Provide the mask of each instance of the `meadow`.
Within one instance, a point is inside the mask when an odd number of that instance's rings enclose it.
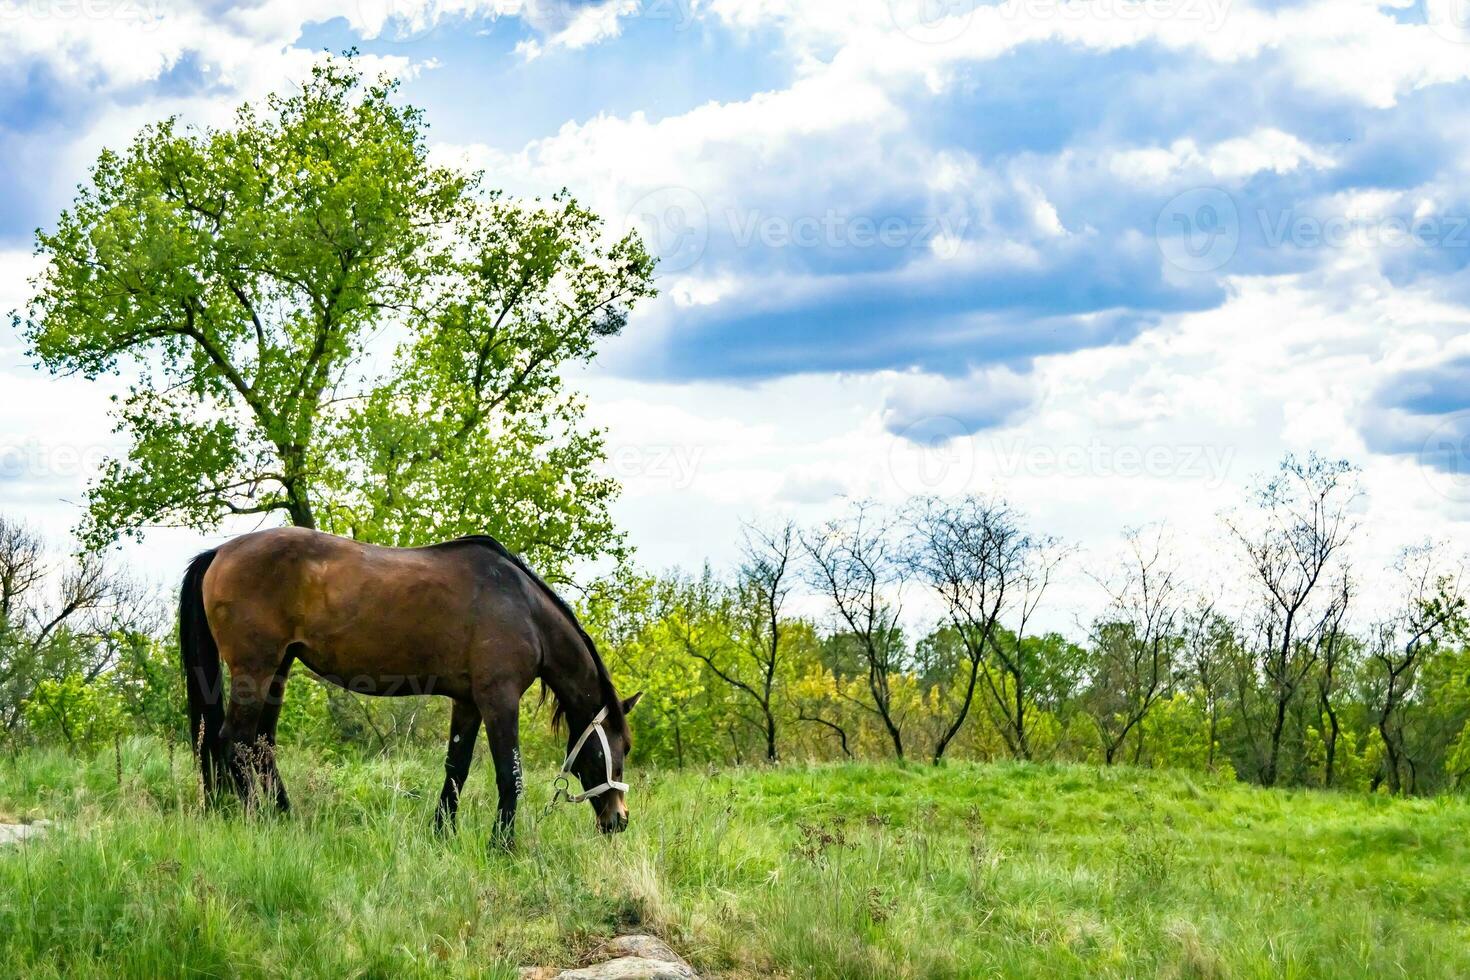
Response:
[[[706,975],[824,977],[1097,976],[1470,976],[1470,883],[1464,874],[1470,806],[1460,798],[1413,799],[1262,788],[1159,770],[1009,763],[788,765],[775,768],[633,771],[632,828],[618,838],[597,837],[586,806],[545,810],[546,788],[533,771],[516,847],[509,853],[486,847],[494,799],[481,761],[467,790],[458,837],[440,841],[428,830],[441,759],[428,753],[336,761],[286,747],[281,762],[296,805],[293,814],[201,813],[188,753],[138,738],[81,763],[60,751],[30,751],[0,758],[0,820],[54,819],[49,835],[0,852],[0,976],[514,976],[520,964],[572,964],[604,938],[630,930],[660,934]]]

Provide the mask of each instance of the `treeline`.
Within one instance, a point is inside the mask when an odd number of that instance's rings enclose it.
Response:
[[[1081,560],[1061,542],[1026,528],[1022,515],[997,499],[917,500],[894,510],[863,503],[820,527],[748,527],[740,566],[726,574],[624,576],[594,595],[589,608],[622,683],[648,691],[636,733],[640,756],[677,765],[853,757],[1067,760],[1183,768],[1231,774],[1256,782],[1424,793],[1459,788],[1470,770],[1470,652],[1460,563],[1443,544],[1425,543],[1404,549],[1394,567],[1372,577],[1395,582],[1392,595],[1363,596],[1352,557],[1359,492],[1355,472],[1346,462],[1288,457],[1275,475],[1254,488],[1247,505],[1223,518],[1229,549],[1213,570],[1235,575],[1212,594],[1181,568],[1164,527],[1128,532],[1124,560],[1108,570],[1068,568]],[[1061,572],[1090,574],[1106,606],[1079,638],[1038,630]],[[938,624],[915,633],[908,617],[918,592],[943,612]],[[816,614],[793,614],[796,596]]]
[[[622,689],[645,691],[634,735],[639,763],[684,766],[849,758],[1066,760],[1194,769],[1258,782],[1407,793],[1457,790],[1470,770],[1470,645],[1460,562],[1444,544],[1415,544],[1372,580],[1396,582],[1391,595],[1364,596],[1353,561],[1358,492],[1355,472],[1344,461],[1288,458],[1223,525],[1229,545],[1210,571],[1234,576],[1211,591],[1175,556],[1169,531],[1157,526],[1128,532],[1115,567],[1089,569],[1067,545],[1027,527],[1023,515],[998,498],[918,499],[893,509],[865,503],[820,526],[747,526],[738,568],[652,575],[627,567],[584,593],[580,607]],[[137,732],[183,741],[182,694],[167,605],[94,557],[50,562],[40,541],[21,526],[0,520],[0,722],[6,742],[62,744],[82,751]],[[328,687],[299,671],[288,691],[280,729],[284,746],[306,742],[328,752],[387,751],[402,743],[438,744],[448,728],[441,699],[367,699]],[[1105,599],[1101,612],[1074,636],[1043,630],[1062,574],[1089,576]],[[524,733],[531,757],[557,757],[554,739],[533,716]],[[528,715],[545,713],[528,697]]]

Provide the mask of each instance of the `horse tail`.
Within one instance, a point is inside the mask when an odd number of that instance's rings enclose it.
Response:
[[[219,648],[208,624],[204,603],[203,580],[217,553],[212,550],[197,556],[189,565],[182,584],[179,612],[180,650],[188,701],[189,736],[201,768],[206,798],[211,799],[227,772],[227,753],[223,732],[225,719]]]

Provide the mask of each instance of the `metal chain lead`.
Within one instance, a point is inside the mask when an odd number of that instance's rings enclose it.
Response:
[[[542,816],[548,816],[558,804],[569,798],[569,783],[567,777],[563,774],[558,774],[553,783],[553,793],[545,807]]]

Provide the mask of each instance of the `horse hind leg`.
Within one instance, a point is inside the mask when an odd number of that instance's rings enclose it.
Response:
[[[445,764],[446,776],[435,814],[434,826],[437,833],[452,832],[456,829],[459,800],[472,763],[475,746],[482,718],[479,708],[471,701],[455,699],[454,703]]]
[[[275,771],[274,750],[267,737],[267,720],[272,737],[278,710],[271,710],[272,692],[284,690],[284,679],[277,673],[285,661],[284,653],[266,654],[259,652],[242,655],[239,649],[221,645],[221,656],[230,667],[230,695],[223,732],[229,769],[237,794],[247,806],[253,803],[256,784],[270,780]],[[254,651],[264,651],[264,645],[255,645]]]

